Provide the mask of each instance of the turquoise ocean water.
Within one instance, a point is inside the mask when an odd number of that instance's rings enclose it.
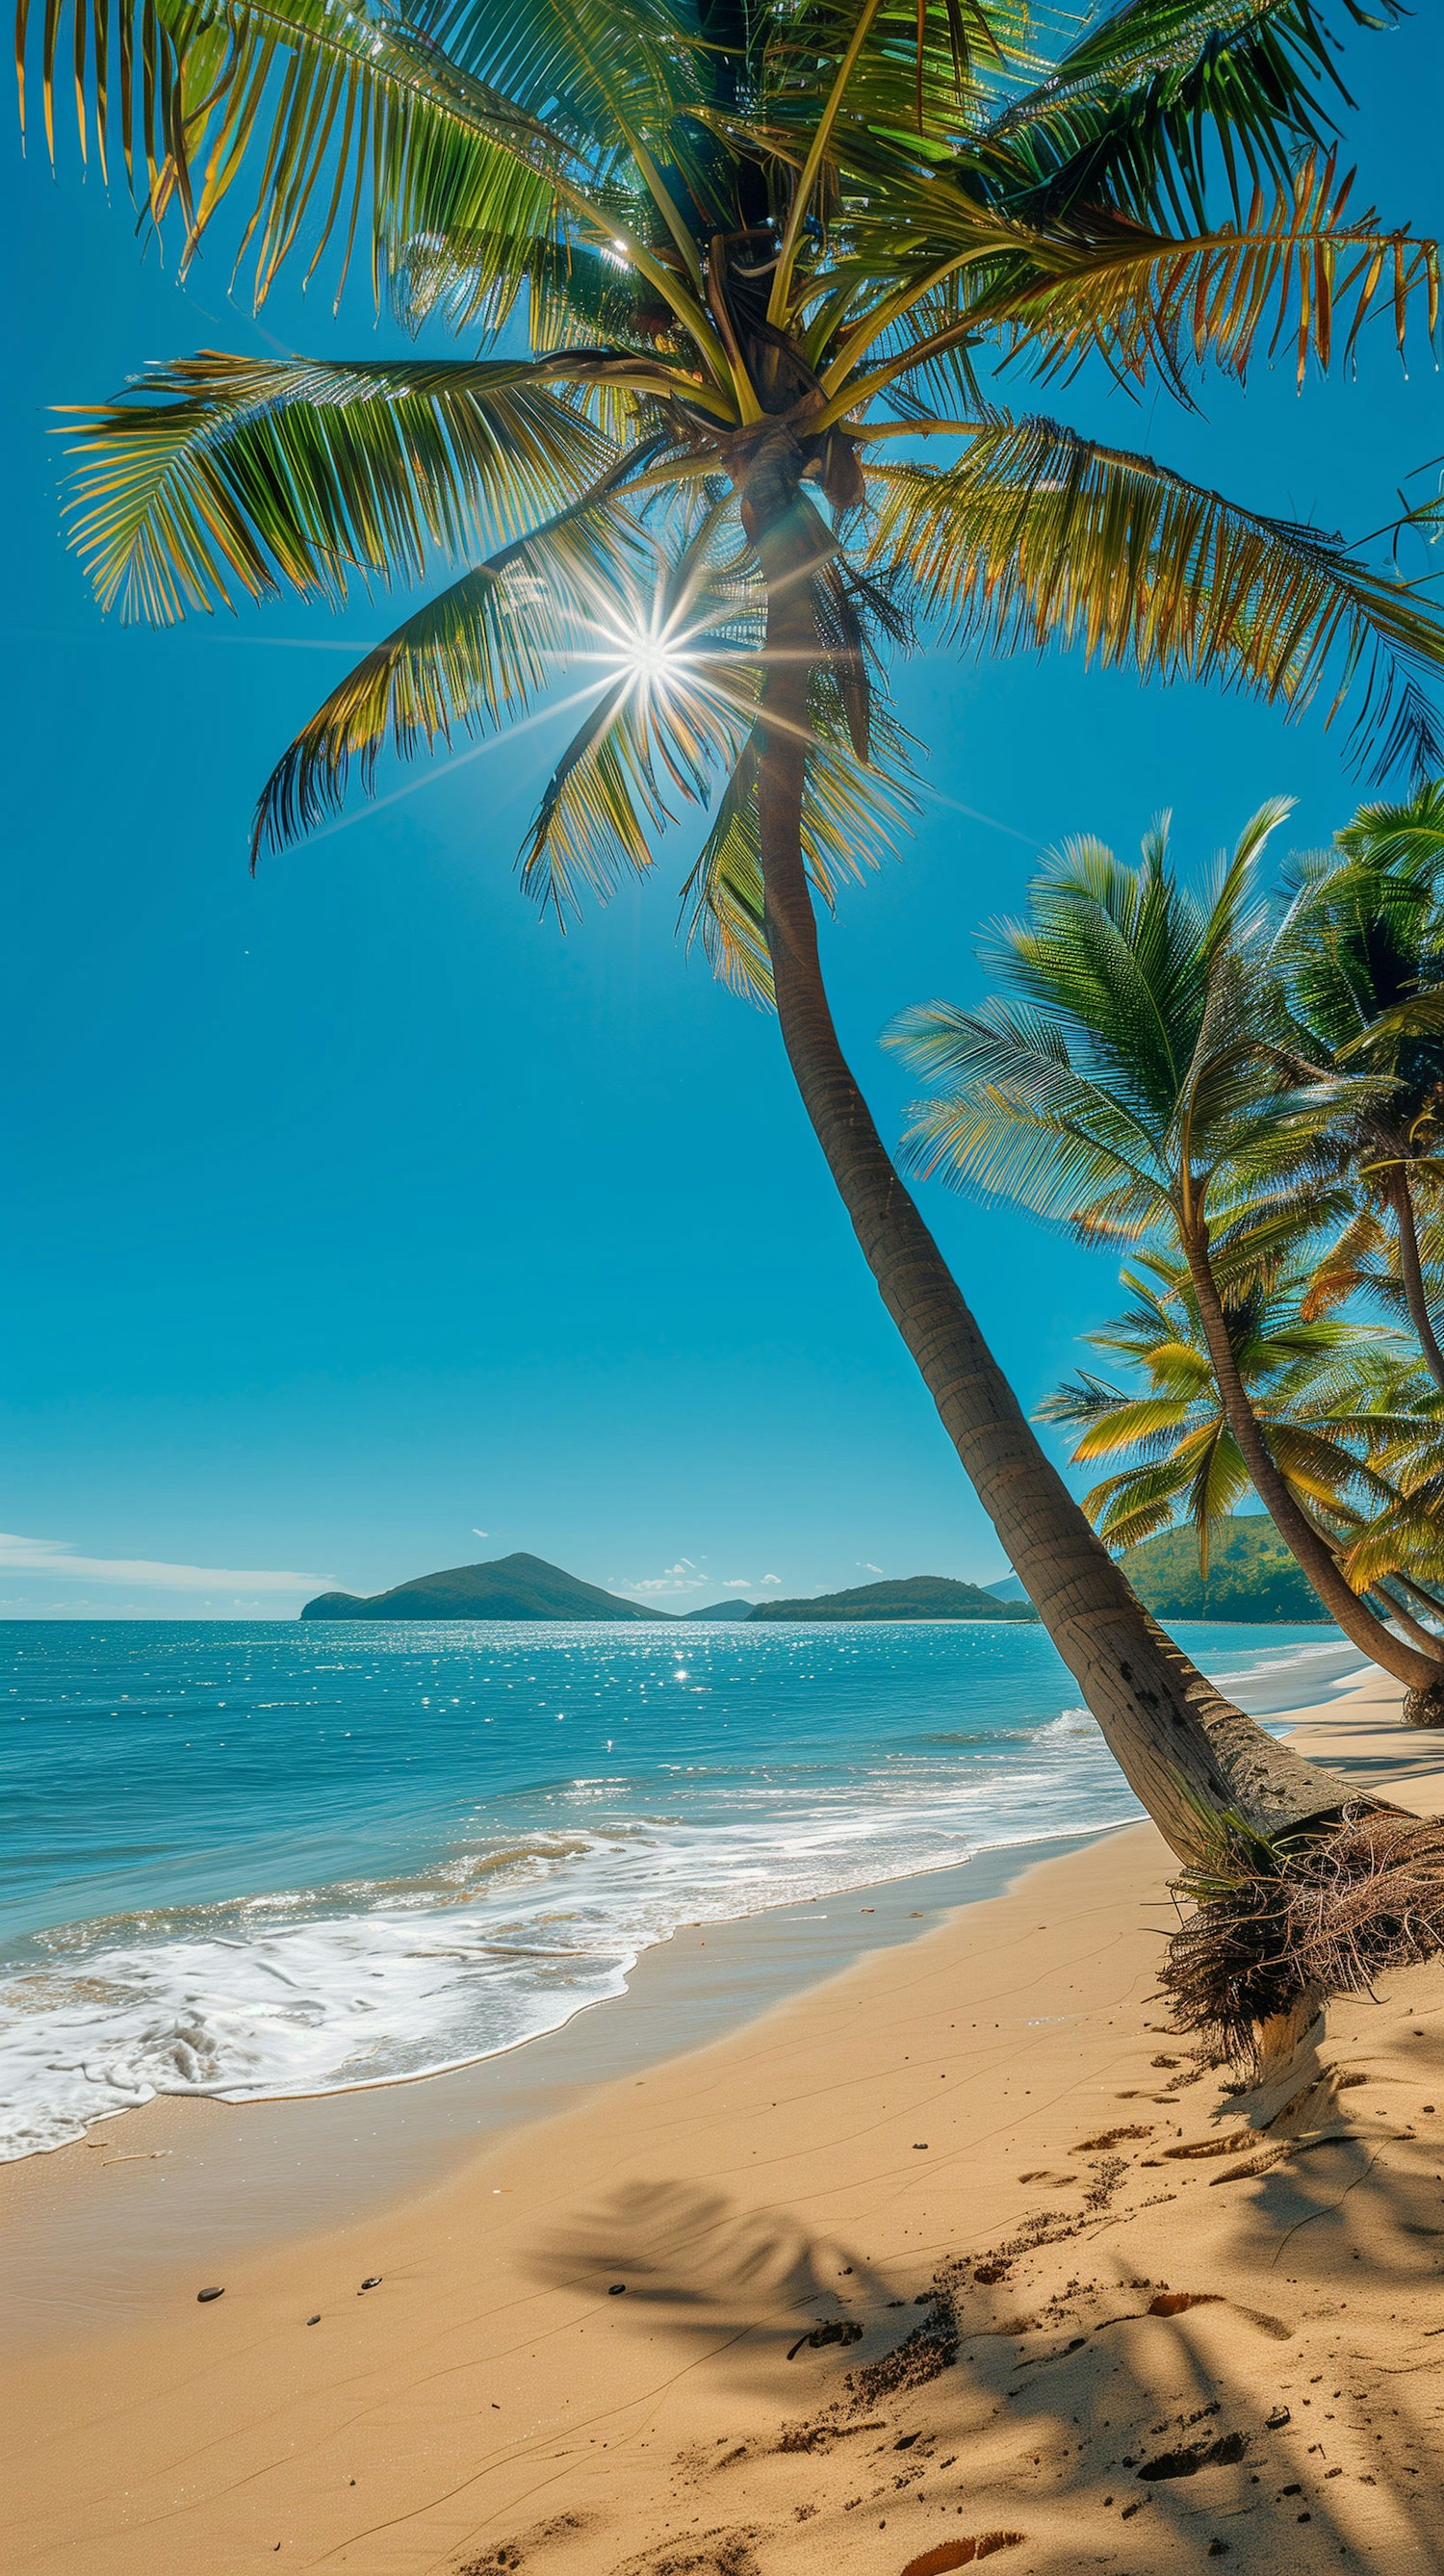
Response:
[[[322,2091],[425,2073],[507,2048],[620,1991],[639,1952],[687,1922],[722,1920],[1132,1818],[1138,1811],[1041,1631],[1002,1624],[661,1627],[13,1622],[0,1636],[0,2158],[49,2149],[156,2092],[206,2092],[232,2099]],[[1256,1715],[1302,1706],[1360,1662],[1332,1630],[1195,1627],[1183,1633],[1195,1658]]]

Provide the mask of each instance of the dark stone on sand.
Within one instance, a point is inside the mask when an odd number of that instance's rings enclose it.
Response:
[[[220,2298],[224,2293],[223,2286],[208,2286],[200,2290],[197,2294],[197,2303],[207,2303]]]
[[[381,2284],[383,2276],[370,2276],[361,2283],[361,2289],[365,2291]]]
[[[624,2283],[615,2283],[609,2286],[608,2296],[615,2296],[625,2294],[627,2284]]]
[[[319,2312],[307,2319],[307,2325],[311,2326],[321,2321]]]
[[[1273,2409],[1266,2418],[1266,2428],[1272,2430],[1283,2429],[1291,2420],[1291,2412],[1287,2405],[1280,2404]]]
[[[1248,2437],[1235,2431],[1210,2441],[1200,2440],[1163,2454],[1139,2466],[1136,2473],[1140,2479],[1151,2481],[1191,2477],[1205,2467],[1235,2465],[1246,2455]]]

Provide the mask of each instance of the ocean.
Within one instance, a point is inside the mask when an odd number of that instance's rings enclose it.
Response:
[[[514,2047],[621,1991],[638,1954],[684,1925],[728,1919],[1132,1820],[1139,1812],[1042,1631],[1003,1623],[857,1626],[150,1623],[0,1622],[0,2160],[46,2151],[159,2092],[246,2099],[324,2092],[418,2076]],[[1262,1717],[1308,1703],[1361,1661],[1331,1630],[1195,1626],[1183,1632],[1190,1652],[1244,1706]]]

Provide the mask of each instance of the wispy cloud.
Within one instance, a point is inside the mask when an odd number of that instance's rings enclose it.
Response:
[[[878,1565],[874,1564],[870,1561],[857,1561],[862,1570],[867,1570],[880,1575],[885,1571]]]
[[[694,1561],[683,1557],[658,1575],[619,1583],[612,1587],[621,1592],[643,1594],[680,1594],[704,1587],[705,1579],[698,1572]]]
[[[155,1589],[206,1592],[222,1589],[234,1592],[309,1592],[325,1588],[332,1578],[308,1572],[204,1567],[150,1560],[110,1559],[79,1554],[69,1542],[0,1533],[0,1576],[12,1572],[40,1573],[55,1578],[126,1584]]]

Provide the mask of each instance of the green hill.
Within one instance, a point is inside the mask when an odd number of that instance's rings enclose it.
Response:
[[[1313,1589],[1265,1515],[1232,1516],[1210,1553],[1208,1583],[1200,1576],[1195,1536],[1191,1527],[1166,1531],[1123,1552],[1119,1563],[1148,1609],[1163,1620],[1215,1620],[1248,1623],[1331,1624]]]
[[[1035,1621],[1036,1615],[1029,1604],[1002,1602],[973,1584],[942,1577],[921,1576],[882,1582],[798,1600],[768,1600],[752,1608],[751,1621],[812,1621],[967,1620]]]
[[[744,1619],[750,1616],[754,1605],[744,1598],[732,1598],[696,1608],[681,1614],[684,1619],[696,1621],[708,1621]]]
[[[499,1560],[455,1568],[415,1578],[377,1596],[363,1597],[333,1591],[304,1604],[301,1619],[382,1620],[402,1619],[577,1620],[633,1623],[668,1619],[668,1615],[628,1602],[532,1555],[518,1551]]]

